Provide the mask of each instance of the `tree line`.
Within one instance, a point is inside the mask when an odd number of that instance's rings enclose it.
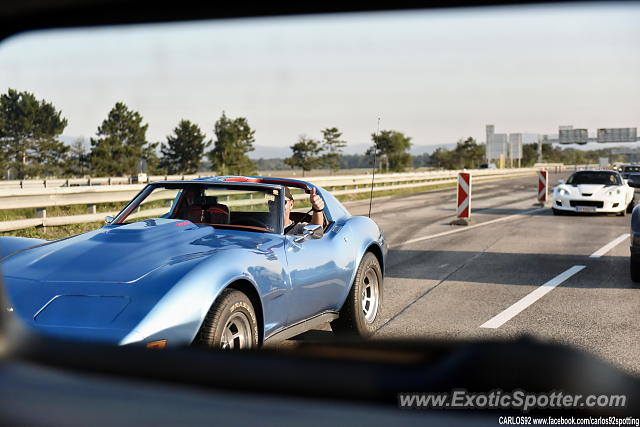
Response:
[[[18,179],[37,177],[90,175],[95,176],[119,176],[136,174],[142,171],[171,174],[196,172],[207,157],[209,166],[219,174],[251,175],[256,173],[259,165],[247,156],[254,148],[255,132],[244,117],[230,118],[223,112],[213,127],[214,138],[208,139],[199,126],[186,119],[181,120],[165,141],[150,142],[146,135],[148,127],[140,113],[131,109],[124,102],[117,102],[97,128],[95,136],[90,138],[90,150],[86,149],[82,140],[76,140],[69,146],[59,140],[69,121],[48,101],[36,98],[32,93],[10,89],[0,96],[0,170]],[[342,132],[336,127],[321,129],[322,139],[315,139],[302,135],[291,147],[292,155],[281,162],[291,168],[301,168],[303,172],[319,167],[335,170],[345,166],[345,161],[354,161],[353,157],[344,157],[342,152],[347,143],[342,137]],[[413,164],[409,152],[410,138],[397,131],[385,130],[372,136],[373,147],[366,153],[366,157],[376,156],[389,171],[402,171]]]
[[[256,164],[246,156],[253,149],[254,133],[245,118],[228,118],[224,111],[213,127],[214,139],[207,139],[199,126],[185,119],[181,120],[170,135],[163,142],[150,142],[146,135],[148,127],[140,113],[131,109],[122,102],[117,102],[97,128],[96,135],[90,139],[90,150],[86,149],[82,140],[75,141],[69,146],[58,140],[69,122],[52,104],[44,100],[39,100],[31,93],[10,89],[0,96],[0,169],[19,179],[34,177],[91,175],[96,176],[118,176],[133,175],[143,171],[172,174],[197,172],[205,156],[219,174],[250,174],[256,172]]]
[[[480,144],[470,137],[459,140],[452,150],[438,148],[430,155],[413,156],[409,153],[412,143],[410,137],[399,131],[385,130],[370,135],[372,145],[363,155],[344,155],[343,150],[347,144],[338,128],[328,127],[320,131],[321,138],[312,138],[302,134],[291,147],[291,156],[284,159],[266,159],[252,160],[247,156],[254,148],[255,132],[244,117],[228,118],[224,111],[213,127],[213,138],[208,139],[199,126],[183,118],[164,141],[150,142],[146,135],[148,127],[140,113],[129,108],[122,102],[117,102],[97,128],[95,136],[90,139],[90,149],[86,150],[83,140],[76,140],[69,146],[59,140],[69,121],[48,101],[36,98],[32,93],[8,89],[7,93],[0,95],[0,170],[3,176],[11,175],[15,179],[54,176],[118,176],[133,175],[143,171],[155,174],[189,174],[198,171],[206,157],[209,162],[207,166],[221,175],[253,175],[258,170],[300,168],[304,173],[317,168],[336,169],[371,168],[374,163],[380,171],[400,172],[412,167],[432,167],[446,169],[478,168],[485,160],[485,144]],[[599,157],[610,157],[612,161],[622,160],[622,156],[611,156],[609,150],[578,150],[543,145],[544,161],[571,164],[597,163]],[[522,166],[531,166],[537,161],[537,144],[524,144]]]
[[[431,154],[429,162],[431,166],[446,169],[470,169],[477,168],[486,161],[484,144],[478,144],[472,137],[458,141],[455,148],[451,150],[439,148]],[[569,165],[595,164],[599,162],[599,158],[605,157],[611,162],[625,162],[625,156],[620,154],[613,154],[611,150],[606,148],[594,150],[582,150],[570,147],[560,147],[549,144],[542,144],[542,157],[544,162],[553,163],[561,163]],[[533,167],[538,160],[538,143],[530,143],[522,145],[522,158],[520,163],[521,167]]]

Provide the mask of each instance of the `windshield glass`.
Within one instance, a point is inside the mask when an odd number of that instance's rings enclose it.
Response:
[[[640,166],[624,166],[623,168],[623,172],[629,173],[630,172],[640,172]]]
[[[574,174],[568,179],[567,184],[574,185],[586,184],[605,185],[621,185],[622,183],[618,174],[611,172],[588,172],[579,172]]]
[[[219,228],[266,232],[278,232],[282,215],[279,202],[279,190],[267,188],[213,186],[197,184],[171,184],[167,185],[153,185],[148,187],[114,219],[113,224],[129,223],[150,218],[182,219],[203,226],[212,226]]]

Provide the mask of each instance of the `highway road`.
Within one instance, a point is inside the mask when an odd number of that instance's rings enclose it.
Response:
[[[570,345],[587,351],[631,373],[640,374],[640,287],[629,280],[629,216],[553,216],[550,207],[534,208],[537,179],[533,176],[474,184],[472,203],[472,226],[449,226],[455,214],[455,193],[453,189],[403,196],[374,199],[372,217],[381,226],[390,245],[384,289],[384,302],[375,338],[502,339],[525,335]],[[347,205],[353,215],[367,215],[369,201],[358,201]],[[312,331],[283,345],[295,345],[296,340],[318,339],[323,333]],[[550,174],[551,184],[569,175]]]

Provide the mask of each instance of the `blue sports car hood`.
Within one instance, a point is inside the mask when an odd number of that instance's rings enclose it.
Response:
[[[224,230],[215,230],[209,226],[198,226],[188,221],[161,219],[153,219],[125,225],[106,226],[92,232],[42,245],[16,254],[6,259],[3,263],[4,276],[41,282],[122,283],[136,283],[147,275],[160,267],[210,255],[222,249],[244,247],[256,247],[257,241],[262,240],[259,233]]]

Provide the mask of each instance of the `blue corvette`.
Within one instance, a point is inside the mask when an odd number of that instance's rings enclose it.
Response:
[[[114,218],[107,218],[108,224],[97,230],[55,241],[0,236],[2,267],[10,307],[6,308],[29,326],[43,333],[66,338],[106,342],[119,345],[140,344],[153,348],[192,345],[234,349],[255,347],[267,342],[283,340],[330,321],[335,332],[365,336],[372,334],[381,303],[386,246],[382,232],[368,217],[350,215],[343,205],[324,189],[303,181],[260,177],[214,177],[189,181],[152,183],[148,185]],[[324,202],[322,225],[312,224],[309,212],[293,212],[285,219],[286,197],[296,193],[311,193],[315,190]],[[285,225],[291,222],[299,231],[293,235]]]

